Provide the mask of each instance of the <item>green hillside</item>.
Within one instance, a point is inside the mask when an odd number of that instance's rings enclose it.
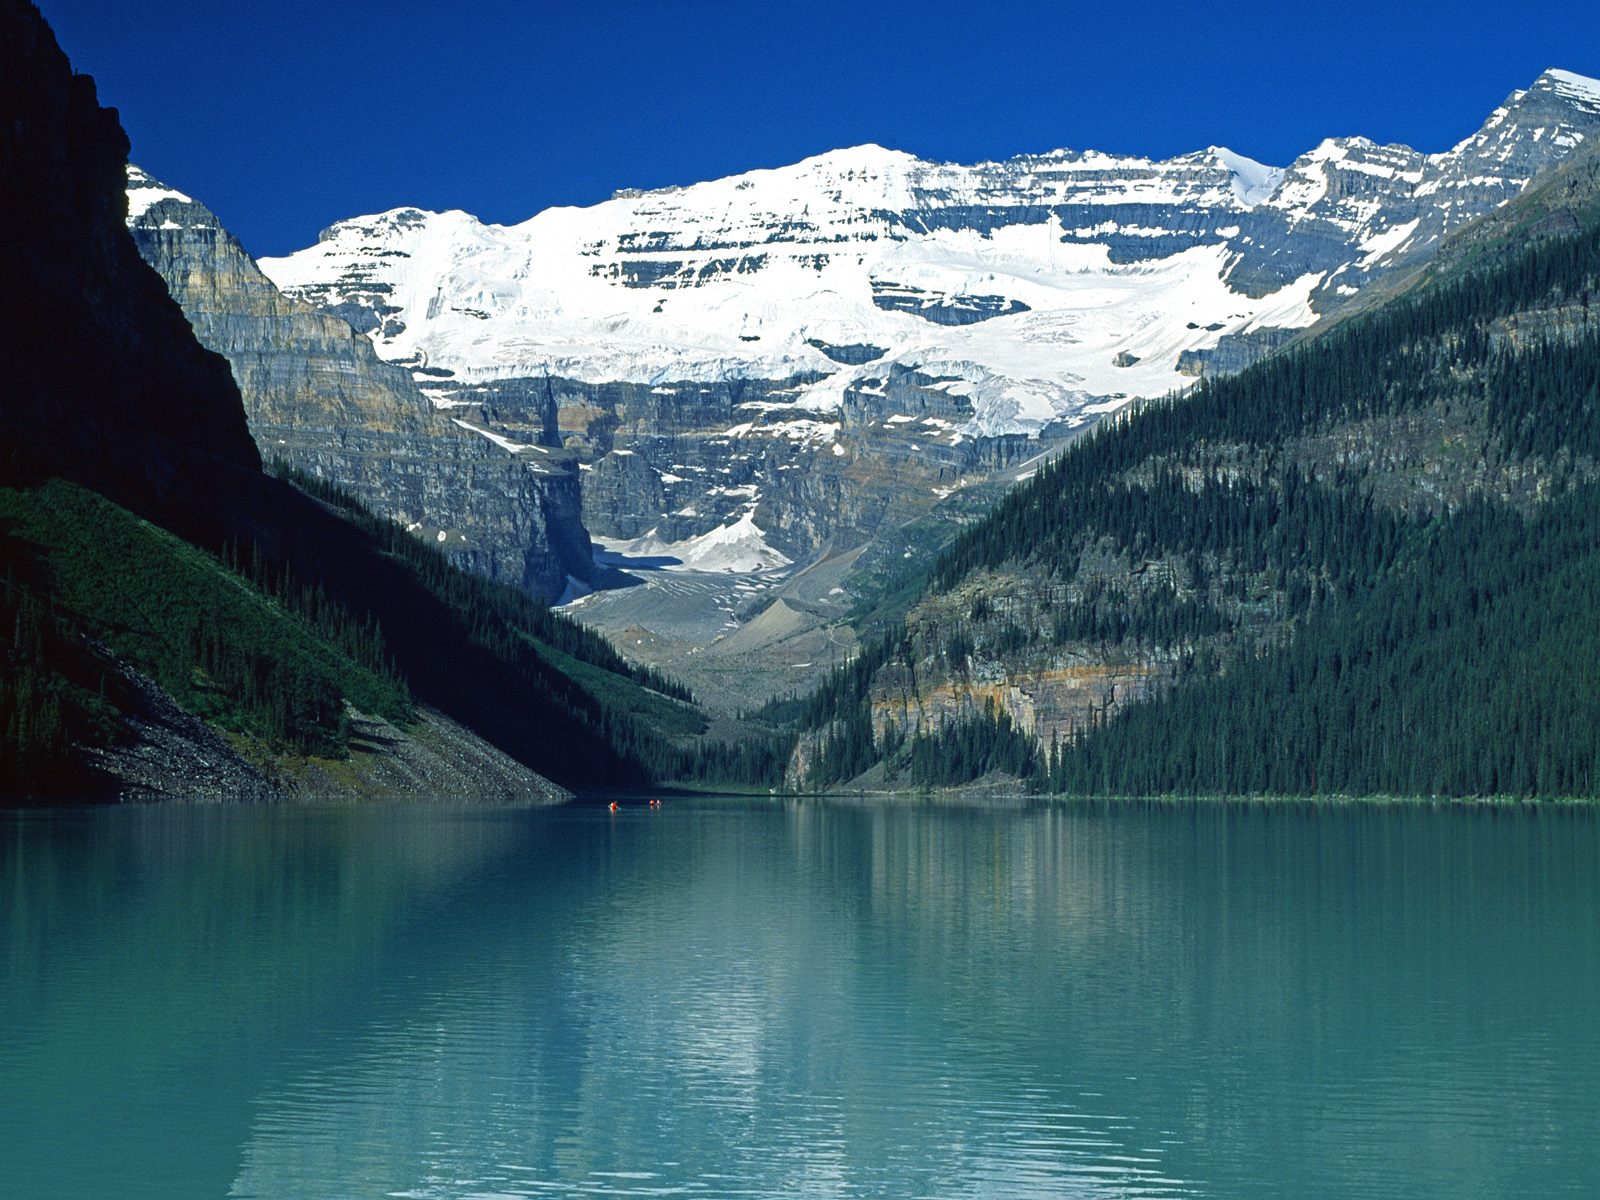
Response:
[[[9,752],[0,766],[0,792],[50,791],[82,785],[74,745],[116,739],[119,711],[128,701],[109,658],[113,655],[151,677],[186,710],[217,728],[285,753],[339,757],[348,751],[347,705],[401,724],[412,716],[412,700],[375,625],[330,601],[321,589],[269,571],[260,563],[229,566],[82,487],[54,480],[38,488],[0,490],[0,621],[11,634],[6,672],[0,676],[0,722]]]
[[[755,728],[730,745],[707,735],[709,723],[688,689],[651,668],[627,662],[608,641],[526,593],[455,568],[441,554],[392,522],[375,516],[342,490],[291,470],[283,477],[333,510],[369,540],[386,564],[397,571],[407,586],[441,608],[453,629],[462,632],[480,657],[482,675],[462,682],[492,699],[497,678],[515,688],[504,695],[503,717],[538,735],[530,750],[540,770],[576,787],[626,787],[668,782],[767,786],[780,783],[790,740]],[[449,669],[425,634],[407,639],[400,663],[417,660],[417,670]]]
[[[144,673],[186,711],[234,738],[250,757],[296,756],[345,757],[350,749],[349,708],[405,727],[416,704],[406,674],[436,655],[412,645],[396,656],[374,612],[351,607],[261,552],[232,541],[210,554],[76,484],[55,480],[33,487],[0,489],[0,626],[8,634],[0,680],[0,796],[92,795],[105,785],[85,768],[83,748],[126,739],[123,717],[139,705],[118,668],[119,661]],[[443,654],[462,635],[518,686],[501,694],[532,735],[519,747],[532,766],[585,787],[628,786],[679,779],[747,785],[779,778],[785,745],[757,738],[732,747],[703,739],[707,721],[680,686],[625,664],[606,642],[520,593],[466,574],[391,524],[352,511],[411,578],[419,594],[445,599],[458,629],[439,628]]]
[[[1595,668],[1600,597],[1600,311],[1600,205],[1567,174],[1556,224],[1545,192],[1492,218],[1497,236],[1472,228],[1444,253],[1448,266],[1399,296],[1253,368],[1109,422],[1011,494],[944,552],[908,618],[815,696],[803,721],[810,747],[804,782],[835,785],[882,761],[887,776],[954,784],[994,768],[1056,790],[1129,793],[1204,792],[1592,795],[1600,785],[1600,679]],[[1033,736],[994,697],[1007,689],[1025,701]],[[1060,678],[1099,678],[1111,681],[1086,701]]]

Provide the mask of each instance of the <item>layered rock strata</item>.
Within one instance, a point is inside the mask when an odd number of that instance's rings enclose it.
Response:
[[[336,484],[440,548],[459,566],[555,600],[569,587],[569,579],[592,584],[596,573],[581,516],[581,491],[576,459],[543,427],[523,440],[483,433],[484,426],[436,411],[406,372],[379,359],[370,344],[336,316],[282,295],[208,208],[132,167],[128,168],[129,226],[141,254],[160,273],[203,344],[226,357],[242,394],[251,432],[265,460],[277,460]]]
[[[840,150],[787,167],[682,187],[624,193],[593,207],[552,209],[514,226],[487,225],[466,214],[405,208],[336,223],[312,247],[262,266],[286,290],[350,321],[446,411],[512,439],[536,438],[554,397],[558,422],[585,463],[585,519],[600,536],[684,547],[746,522],[793,561],[893,532],[907,513],[926,514],[954,489],[1009,469],[1120,406],[1248,365],[1399,266],[1427,258],[1448,233],[1505,201],[1600,131],[1600,83],[1554,69],[1506,98],[1476,132],[1439,154],[1334,137],[1278,169],[1217,147],[1163,161],[1070,149],[975,165],[933,163],[873,145]]]

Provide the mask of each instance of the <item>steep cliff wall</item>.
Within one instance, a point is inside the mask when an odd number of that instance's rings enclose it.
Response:
[[[462,418],[519,439],[536,439],[544,425],[547,395],[555,400],[566,446],[584,458],[583,501],[585,523],[603,538],[634,539],[653,533],[661,543],[682,543],[749,517],[770,546],[795,562],[807,561],[825,549],[859,545],[922,516],[946,497],[1056,443],[1065,430],[1050,429],[1044,441],[1021,434],[961,438],[953,431],[973,415],[971,399],[942,390],[952,379],[892,365],[845,388],[839,413],[824,420],[796,404],[796,397],[813,379],[589,383],[568,379],[519,379],[465,386],[453,394]]]
[[[256,658],[265,677],[299,676],[257,703],[296,703],[312,659],[342,654],[303,605],[297,617],[223,565],[230,549],[251,545],[277,581],[304,581],[354,628],[381,630],[393,665],[417,698],[519,760],[586,779],[605,770],[607,743],[572,717],[576,687],[552,670],[538,674],[474,641],[469,621],[377,542],[327,506],[264,474],[229,362],[201,346],[162,278],[141,257],[126,227],[126,138],[114,110],[100,108],[92,80],[75,74],[38,10],[23,0],[0,0],[0,216],[12,235],[0,241],[0,483],[13,503],[0,529],[6,607],[42,632],[7,646],[0,672],[0,725],[9,735],[0,760],[14,766],[18,747],[40,749],[31,718],[55,710],[57,738],[41,748],[49,765],[75,768],[110,742],[152,768],[154,781],[126,761],[101,761],[101,772],[135,785],[190,794],[217,742],[191,722],[187,729],[116,664],[89,638],[128,637],[127,660],[164,664],[227,702],[251,699],[254,669],[229,682],[205,669],[220,641],[206,621],[245,631],[209,600],[213,593],[245,606],[280,632]],[[43,483],[52,475],[78,482],[89,508],[73,544],[60,537],[60,485]],[[184,628],[166,593],[181,576],[172,563],[189,570],[212,590],[181,589],[199,610],[196,624]],[[131,571],[125,543],[109,535],[112,521],[141,546],[141,571]],[[14,781],[13,794],[36,794],[50,781],[31,774]],[[224,794],[238,794],[244,776],[211,773]],[[72,795],[124,790],[114,778]],[[154,748],[138,724],[145,717],[162,732]],[[18,514],[31,504],[39,524],[30,529]],[[69,574],[80,605],[66,603]],[[457,784],[436,774],[441,793]]]
[[[0,471],[16,479],[49,472],[79,479],[144,511],[181,512],[234,473],[259,471],[259,461],[227,362],[195,344],[188,322],[159,277],[142,261],[124,229],[123,175],[128,143],[114,110],[100,108],[92,78],[75,74],[36,7],[18,0],[0,5],[0,216],[10,233],[0,241],[0,351],[5,363],[0,420]]]
[[[596,574],[583,524],[577,460],[544,438],[504,445],[458,423],[429,403],[407,372],[380,361],[369,342],[337,317],[283,295],[258,269],[249,255],[206,207],[132,167],[128,168],[129,226],[141,254],[161,274],[204,345],[227,357],[240,388],[251,431],[265,459],[277,459],[349,490],[373,509],[425,537],[464,568],[555,600],[566,589],[569,576],[588,583]]]

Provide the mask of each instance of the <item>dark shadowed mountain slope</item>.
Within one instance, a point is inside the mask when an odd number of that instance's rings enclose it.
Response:
[[[403,722],[412,703],[430,706],[529,767],[578,786],[616,785],[698,770],[703,758],[691,744],[705,725],[693,706],[660,693],[670,686],[622,663],[608,645],[521,592],[463,574],[389,522],[368,516],[336,493],[315,497],[263,472],[227,361],[201,348],[159,276],[142,261],[125,226],[126,139],[114,112],[99,108],[91,80],[74,74],[37,9],[21,0],[0,0],[0,219],[19,234],[0,245],[0,351],[7,364],[0,416],[0,612],[12,636],[0,652],[0,729],[12,765],[20,746],[43,755],[38,774],[7,778],[0,794],[38,791],[47,774],[65,787],[95,784],[72,772],[94,749],[129,737],[128,716],[150,709],[125,693],[127,667],[189,717],[273,751],[339,754],[351,737],[352,707]],[[180,747],[171,782],[182,783],[188,765]]]
[[[198,347],[185,317],[125,234],[123,184],[128,143],[114,111],[99,107],[92,78],[75,74],[33,5],[7,0],[0,14],[0,205],[11,233],[0,244],[0,335],[6,364],[0,420],[8,470],[57,473],[89,481],[119,499],[143,505],[180,506],[240,473],[257,473],[261,464],[225,360]]]

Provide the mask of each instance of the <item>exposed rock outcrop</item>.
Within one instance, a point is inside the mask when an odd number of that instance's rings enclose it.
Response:
[[[335,223],[313,247],[261,265],[285,290],[353,321],[385,359],[410,369],[423,387],[484,428],[518,441],[539,437],[553,392],[568,444],[584,458],[585,522],[601,537],[684,542],[746,519],[794,562],[897,533],[904,519],[922,519],[955,489],[993,480],[1121,406],[1243,367],[1402,264],[1428,257],[1447,233],[1506,200],[1600,131],[1600,83],[1553,70],[1507,98],[1475,133],[1439,155],[1357,138],[1330,138],[1281,169],[1214,147],[1164,161],[1070,149],[970,165],[930,162],[872,145],[839,150],[781,168],[652,192],[625,192],[595,207],[552,209],[517,225],[487,225],[465,213],[404,208]]]
[[[1183,351],[1178,357],[1179,372],[1190,377],[1238,373],[1289,342],[1297,335],[1295,330],[1271,327],[1235,334],[1224,334],[1213,348]]]
[[[141,254],[161,274],[204,345],[227,357],[241,391],[252,434],[265,460],[278,460],[349,490],[374,510],[418,533],[467,569],[555,600],[567,588],[569,576],[590,584],[597,577],[581,515],[580,484],[576,459],[546,435],[522,445],[503,445],[435,408],[406,371],[379,360],[369,342],[338,317],[282,294],[206,207],[132,167],[128,168],[129,226]]]
[[[860,545],[917,518],[962,486],[986,479],[1051,445],[1058,431],[1046,428],[1042,441],[1020,433],[968,438],[955,432],[974,417],[971,398],[949,389],[955,378],[891,364],[848,385],[837,413],[824,418],[797,404],[797,397],[813,380],[587,384],[569,379],[549,380],[567,446],[583,456],[584,522],[602,536],[628,540],[652,534],[667,544],[701,536],[750,516],[770,545],[795,562],[809,560],[825,548]],[[544,420],[545,399],[537,390],[499,381],[464,388],[456,395],[476,401],[463,418],[519,439],[536,439]]]
[[[125,801],[170,800],[197,802],[279,802],[294,799],[396,799],[512,802],[521,805],[556,803],[570,799],[572,794],[527,768],[435,710],[422,708],[413,724],[404,730],[378,718],[351,711],[352,751],[347,760],[298,759],[257,753],[250,759],[203,722],[182,710],[152,679],[96,647],[121,680],[132,703],[122,713],[124,735],[119,741],[85,749],[86,764],[106,797]]]

